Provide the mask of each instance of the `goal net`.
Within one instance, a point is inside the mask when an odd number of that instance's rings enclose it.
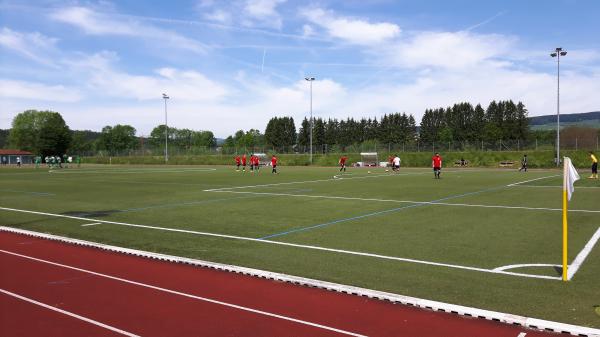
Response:
[[[361,157],[361,165],[359,166],[371,167],[375,167],[379,165],[378,154],[375,152],[362,152],[364,153],[360,153]]]
[[[259,164],[262,166],[266,166],[270,165],[270,160],[265,153],[254,153],[255,156],[258,157],[259,161]]]

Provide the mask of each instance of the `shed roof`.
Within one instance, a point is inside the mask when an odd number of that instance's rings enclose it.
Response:
[[[33,153],[26,151],[11,149],[0,149],[0,155],[33,155]]]

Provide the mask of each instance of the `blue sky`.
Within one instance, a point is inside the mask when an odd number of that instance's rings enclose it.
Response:
[[[376,117],[392,112],[412,113],[419,121],[425,109],[466,101],[486,105],[493,99],[524,101],[532,116],[556,113],[556,60],[548,56],[551,50],[561,45],[569,54],[561,60],[561,113],[587,112],[600,109],[600,27],[597,17],[600,12],[600,2],[592,0],[516,1],[391,1],[384,0],[308,1],[275,0],[103,1],[9,1],[0,1],[0,128],[9,128],[13,116],[26,109],[48,109],[60,112],[72,129],[100,130],[104,125],[132,124],[140,135],[148,135],[153,127],[164,122],[163,92],[169,94],[169,126],[211,131],[222,138],[240,129],[263,129],[270,117],[286,115],[294,117],[298,125],[309,109],[309,86],[303,77],[313,76],[314,115],[325,118]]]

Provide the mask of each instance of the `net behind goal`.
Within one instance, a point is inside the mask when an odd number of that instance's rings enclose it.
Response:
[[[379,165],[378,154],[375,152],[362,152],[364,153],[360,153],[361,157],[361,165],[359,166],[371,167],[375,167]]]

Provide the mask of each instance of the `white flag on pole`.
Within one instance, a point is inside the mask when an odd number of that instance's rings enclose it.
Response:
[[[580,177],[572,163],[571,159],[565,156],[564,161],[564,187],[568,193],[568,200],[570,200],[574,191],[574,182],[580,179]]]

